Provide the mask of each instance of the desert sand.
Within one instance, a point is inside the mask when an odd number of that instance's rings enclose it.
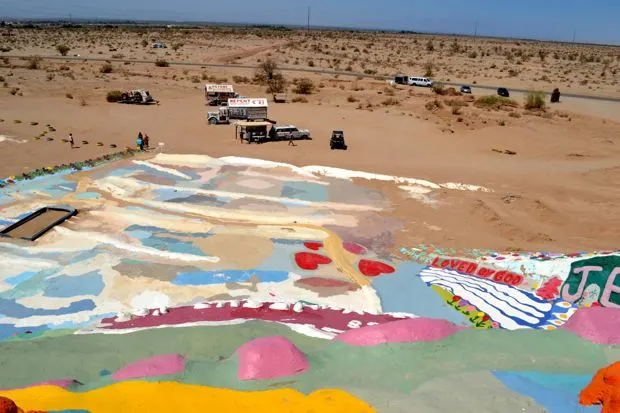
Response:
[[[0,176],[16,175],[36,168],[95,157],[128,146],[133,147],[138,130],[149,134],[154,149],[174,153],[203,153],[215,156],[236,155],[303,165],[322,165],[445,182],[457,182],[488,187],[494,192],[440,195],[433,206],[400,198],[398,213],[410,218],[411,227],[401,233],[403,246],[423,242],[453,246],[524,250],[603,249],[615,242],[619,226],[617,192],[612,183],[618,179],[617,139],[620,128],[620,103],[566,97],[543,112],[528,111],[522,108],[499,110],[478,108],[471,100],[494,92],[474,87],[474,74],[479,83],[541,89],[560,87],[563,92],[618,96],[616,61],[612,59],[618,48],[472,39],[395,35],[314,33],[309,36],[298,32],[202,30],[161,30],[137,31],[76,29],[72,30],[15,30],[3,38],[5,55],[24,55],[24,59],[4,57],[0,72],[6,93],[0,94],[0,136],[0,149],[5,156],[0,167]],[[372,73],[371,64],[379,74],[423,73],[426,59],[436,62],[435,81],[465,81],[473,86],[473,96],[436,96],[431,90],[404,86],[390,87],[385,81],[344,76],[283,72],[292,90],[294,78],[310,78],[316,90],[295,103],[276,104],[270,101],[269,118],[311,130],[313,139],[289,148],[285,142],[245,146],[234,139],[234,126],[207,126],[204,99],[202,85],[212,81],[232,83],[243,96],[266,97],[265,86],[253,84],[254,69],[182,67],[157,67],[151,63],[112,62],[112,73],[101,73],[102,62],[44,60],[37,63],[38,69],[28,69],[29,56],[60,56],[53,46],[63,42],[71,47],[68,55],[100,57],[256,65],[270,57],[282,67],[311,66],[345,70],[349,60],[369,49],[374,59],[352,60],[352,69]],[[156,106],[129,106],[105,102],[107,91],[147,87],[160,103]],[[329,151],[328,140],[332,129],[344,129],[349,151]],[[505,55],[518,56],[519,76],[509,76],[500,69],[482,70],[484,66],[515,61]],[[582,86],[573,74],[562,73],[579,64],[586,77],[599,79]],[[327,52],[340,57],[341,64],[328,63],[323,56]],[[154,39],[168,42],[169,49],[151,49]],[[77,148],[61,142],[73,132]],[[542,70],[552,82],[533,80]],[[515,92],[512,97],[522,107],[524,96]],[[485,56],[472,57],[475,50],[484,51]],[[584,58],[582,62],[572,60],[575,53]]]

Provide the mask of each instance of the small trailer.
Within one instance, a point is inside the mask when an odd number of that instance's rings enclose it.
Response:
[[[206,84],[204,89],[206,104],[210,106],[217,106],[226,105],[229,99],[233,98],[237,98],[239,95],[234,91],[234,87],[232,85],[220,84]]]

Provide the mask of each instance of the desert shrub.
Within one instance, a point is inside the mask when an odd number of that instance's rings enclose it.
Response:
[[[30,56],[32,57],[28,58],[28,63],[26,67],[31,70],[35,70],[40,69],[42,58],[39,56]]]
[[[19,90],[20,89],[15,87],[10,90],[10,94],[14,96],[15,95],[18,93]]]
[[[262,85],[267,85],[266,93],[281,93],[285,91],[286,87],[286,82],[283,75],[278,69],[277,63],[272,58],[268,58],[262,62],[256,70],[254,77],[255,82]]]
[[[232,77],[233,82],[238,83],[249,83],[252,81],[248,78],[249,77],[236,75]]]
[[[293,90],[293,92],[298,94],[307,95],[312,94],[315,88],[314,84],[311,80],[306,78],[302,78],[297,82],[296,86]]]
[[[70,47],[66,45],[62,44],[56,46],[56,49],[62,56],[66,56],[70,50]]]
[[[52,81],[54,79],[55,75],[52,73],[48,73],[46,76],[47,81]]]
[[[460,99],[447,99],[443,102],[448,106],[455,107],[463,107],[468,106],[468,103]]]
[[[201,80],[199,76],[192,76],[191,81],[193,83],[200,83]]]
[[[520,72],[514,69],[509,69],[508,74],[510,77],[514,77],[518,76],[519,73]]]
[[[308,99],[302,96],[297,96],[292,99],[292,102],[297,103],[308,103]]]
[[[434,84],[432,88],[432,90],[435,94],[440,95],[444,95],[445,93],[445,89],[443,85],[441,84]]]
[[[442,102],[437,99],[432,99],[434,100],[429,101],[425,104],[425,108],[430,111],[435,111],[433,110],[441,109],[443,106]]]
[[[521,114],[518,113],[513,111],[508,114],[509,117],[516,118],[521,118]]]
[[[106,98],[107,102],[109,102],[113,103],[118,102],[121,100],[123,92],[118,90],[115,90],[108,92]]]
[[[435,65],[434,64],[432,61],[427,61],[424,66],[425,72],[424,76],[427,77],[432,77],[434,74]]]
[[[525,98],[525,109],[531,110],[532,109],[545,109],[546,104],[545,100],[545,96],[544,92],[540,91],[529,91]]]
[[[357,102],[359,100],[352,95],[350,95],[347,97],[347,101],[351,103]]]
[[[519,107],[518,103],[512,99],[494,95],[489,95],[487,96],[482,96],[475,100],[474,105],[480,108],[493,109],[497,110],[501,109],[505,107]]]
[[[426,49],[428,52],[432,52],[436,49],[435,48],[434,44],[432,40],[428,40],[428,42],[426,44]]]
[[[1,76],[0,74],[0,82],[5,82],[5,80],[4,76]]]
[[[155,66],[160,67],[169,67],[169,63],[166,60],[162,59],[157,59],[155,62]]]
[[[141,44],[142,47],[146,47],[148,44],[147,40],[145,39],[143,39],[140,44]]]
[[[171,47],[173,51],[177,52],[180,48],[184,46],[184,43],[173,43]]]
[[[67,99],[72,99],[75,97],[70,93],[66,93],[65,96]]]
[[[453,115],[460,115],[461,113],[461,107],[459,106],[452,106],[452,111],[451,111]]]
[[[8,46],[2,46],[1,48],[0,46],[0,51],[4,53],[9,52],[13,49],[12,48]]]
[[[380,102],[385,106],[395,106],[400,104],[400,102],[396,99],[392,97],[390,97]]]
[[[314,61],[313,60],[309,60],[308,62],[308,66],[310,67],[314,67],[315,65]]]
[[[100,68],[100,72],[104,74],[112,73],[114,69],[112,65],[109,63],[104,63]]]

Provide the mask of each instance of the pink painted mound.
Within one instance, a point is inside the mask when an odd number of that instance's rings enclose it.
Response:
[[[609,345],[620,345],[620,308],[598,307],[593,307],[589,308],[579,308],[561,328],[572,332],[582,338],[598,344]]]
[[[401,343],[427,341],[434,341],[444,339],[465,328],[454,324],[446,320],[423,318],[409,318],[361,328],[347,331],[338,335],[335,340],[358,346],[373,346],[386,343]]]
[[[55,386],[67,389],[76,385],[80,385],[83,384],[74,379],[54,379],[56,380],[43,381],[35,383],[20,387],[9,389],[0,389],[1,390],[11,390],[24,389],[33,387],[46,386]]]
[[[238,378],[241,380],[263,380],[291,376],[300,374],[308,370],[309,365],[304,355],[295,345],[285,338],[280,336],[255,339],[244,344],[237,351],[239,358]]]
[[[148,358],[129,364],[112,374],[112,378],[117,381],[148,377],[176,374],[183,372],[185,368],[185,359],[182,355],[176,354],[171,354],[167,355],[160,355]]]

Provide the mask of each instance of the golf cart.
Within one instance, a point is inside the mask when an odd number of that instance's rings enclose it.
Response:
[[[122,93],[120,103],[133,104],[149,104],[154,102],[153,98],[149,91],[144,89],[137,90],[133,90]]]
[[[344,135],[343,131],[333,131],[332,134],[330,141],[330,148],[331,150],[338,149],[347,150],[347,146],[345,142]]]

